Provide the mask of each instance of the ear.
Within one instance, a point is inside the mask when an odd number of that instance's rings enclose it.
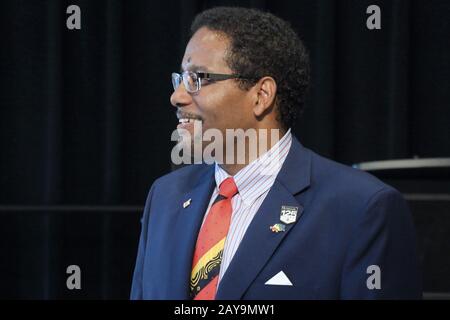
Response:
[[[260,117],[271,109],[274,102],[277,90],[277,86],[275,80],[271,77],[262,77],[254,87],[257,91],[255,97],[255,103],[253,109],[253,111],[256,117]]]

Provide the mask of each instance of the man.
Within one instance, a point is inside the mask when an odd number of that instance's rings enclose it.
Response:
[[[191,25],[192,36],[186,48],[181,67],[181,74],[172,74],[174,89],[171,100],[180,121],[179,127],[184,145],[194,145],[199,136],[194,129],[199,124],[203,130],[214,129],[226,136],[226,131],[232,129],[279,132],[281,139],[258,140],[258,148],[265,141],[270,149],[267,153],[250,154],[251,141],[245,139],[245,161],[236,161],[236,154],[219,162],[217,155],[223,151],[227,156],[231,151],[224,143],[214,154],[216,164],[194,164],[175,171],[155,181],[148,196],[142,221],[142,229],[131,294],[132,299],[385,299],[421,298],[421,289],[413,226],[407,206],[399,192],[370,175],[321,157],[305,147],[291,134],[290,130],[302,108],[309,79],[308,56],[302,42],[286,22],[270,14],[251,9],[235,8],[214,8],[199,14]]]

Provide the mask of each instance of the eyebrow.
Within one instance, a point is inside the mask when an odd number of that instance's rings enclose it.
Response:
[[[197,71],[201,70],[209,74],[210,70],[208,67],[204,66],[194,65],[195,64],[191,65],[185,70],[184,70],[182,66],[180,64],[180,71],[181,73],[185,71]]]

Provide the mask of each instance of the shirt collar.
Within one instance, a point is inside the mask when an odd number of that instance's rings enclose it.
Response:
[[[243,168],[233,177],[237,186],[239,194],[245,205],[250,205],[272,186],[286,158],[292,143],[292,139],[291,128],[286,133],[274,146],[261,156]],[[226,178],[231,176],[216,163],[215,166],[215,177],[217,189]]]

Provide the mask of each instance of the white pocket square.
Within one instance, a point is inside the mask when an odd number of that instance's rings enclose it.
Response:
[[[292,282],[289,279],[283,271],[281,271],[278,273],[266,282],[265,285],[270,285],[289,286],[293,286]]]

